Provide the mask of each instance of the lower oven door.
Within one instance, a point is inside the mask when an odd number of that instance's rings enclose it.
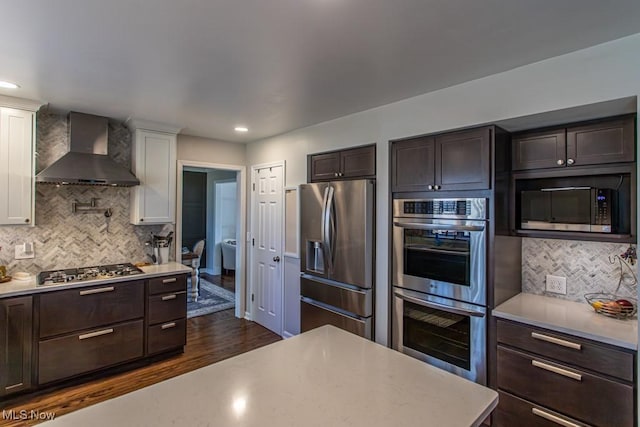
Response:
[[[394,349],[482,385],[486,385],[486,308],[404,289],[394,287],[394,295],[392,327],[392,345]]]

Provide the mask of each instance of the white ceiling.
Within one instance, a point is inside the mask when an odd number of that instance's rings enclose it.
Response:
[[[10,80],[22,85],[16,92],[0,88],[0,94],[43,100],[56,110],[76,110],[125,120],[129,116],[184,127],[183,133],[236,142],[251,141],[346,115],[639,32],[640,28],[640,0],[569,0],[553,1],[507,0],[114,0],[94,1],[56,0],[52,1],[14,1],[3,4],[0,58],[0,80]],[[247,125],[251,132],[241,135],[234,133],[234,125]]]

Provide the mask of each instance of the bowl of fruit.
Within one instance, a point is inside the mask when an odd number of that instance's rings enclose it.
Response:
[[[633,298],[628,297],[620,298],[612,294],[600,293],[591,293],[589,294],[585,294],[585,298],[595,311],[599,314],[619,319],[628,319],[634,317],[637,312],[637,301]]]

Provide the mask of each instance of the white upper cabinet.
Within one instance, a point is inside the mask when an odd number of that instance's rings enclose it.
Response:
[[[131,211],[130,222],[137,225],[175,223],[177,135],[180,129],[147,122],[135,121],[129,121],[129,127],[133,130],[132,171],[140,181],[140,185],[132,188],[131,193]]]
[[[35,111],[40,107],[41,103],[8,97],[0,97],[0,225],[32,225],[34,221],[35,202],[34,179],[35,166],[34,157],[35,135]]]

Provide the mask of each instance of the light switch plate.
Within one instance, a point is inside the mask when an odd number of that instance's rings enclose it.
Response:
[[[25,242],[27,243],[20,244],[15,246],[15,260],[22,259],[33,259],[35,256],[35,248],[34,250],[35,245],[31,242]]]
[[[546,275],[546,291],[548,292],[566,295],[567,292],[566,287],[566,277],[560,276],[550,275]]]

